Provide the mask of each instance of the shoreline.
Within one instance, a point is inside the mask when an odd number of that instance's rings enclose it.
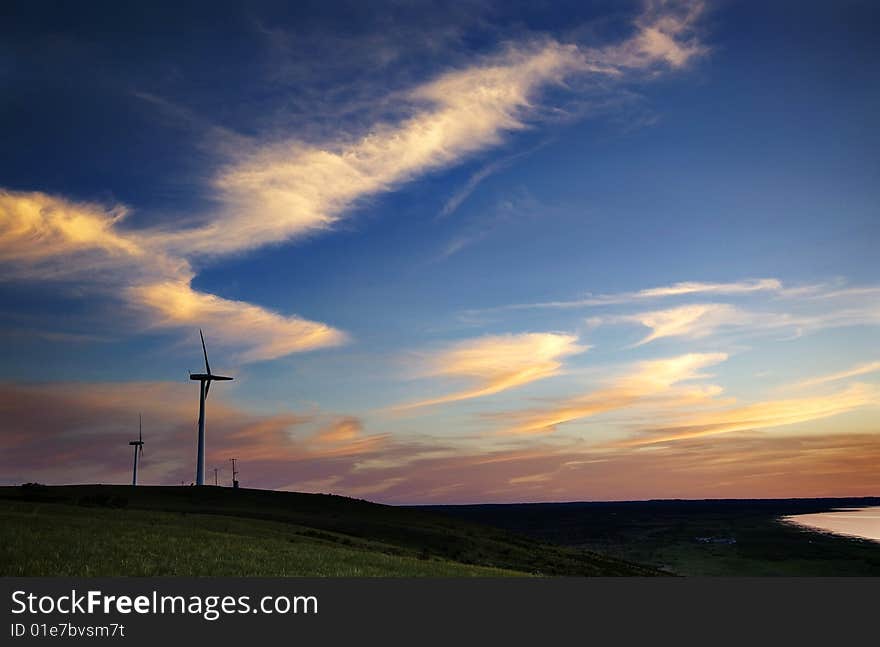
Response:
[[[826,512],[791,515],[781,517],[781,521],[810,531],[862,540],[880,544],[880,506],[871,506],[862,508],[839,508]],[[848,528],[847,523],[863,523],[861,528]]]

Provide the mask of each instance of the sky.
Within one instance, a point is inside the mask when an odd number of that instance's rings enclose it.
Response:
[[[198,330],[203,329],[213,370],[236,378],[213,386],[207,404],[207,467],[228,484],[236,456],[242,486],[332,493],[396,504],[683,498],[859,496],[880,492],[880,157],[880,6],[872,2],[414,2],[4,3],[0,20],[0,483],[128,483],[139,412],[146,442],[138,477],[143,484],[188,484],[194,480],[199,389],[186,373],[204,370]]]

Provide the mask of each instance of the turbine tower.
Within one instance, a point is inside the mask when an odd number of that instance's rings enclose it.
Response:
[[[137,481],[139,457],[142,453],[144,443],[142,439],[142,429],[141,414],[139,414],[139,440],[129,442],[129,446],[134,446],[133,478],[132,483],[133,487],[137,485]]]
[[[190,374],[190,379],[200,381],[200,398],[198,432],[198,444],[196,474],[196,485],[204,485],[205,459],[205,401],[208,395],[211,382],[215,380],[220,381],[229,381],[234,378],[222,376],[212,374],[209,366],[203,333],[200,328],[200,335],[205,361],[205,373],[201,374]]]

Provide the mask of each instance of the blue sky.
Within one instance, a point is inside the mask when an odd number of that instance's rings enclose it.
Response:
[[[880,485],[868,459],[880,453],[877,441],[880,199],[877,7],[870,3],[477,3],[220,4],[206,7],[12,4],[0,28],[0,132],[7,154],[0,157],[0,319],[2,400],[8,412],[0,480],[125,480],[127,447],[122,441],[133,411],[143,410],[154,457],[141,477],[157,484],[191,479],[197,397],[185,371],[200,369],[197,328],[204,328],[214,364],[238,377],[211,392],[208,461],[241,455],[255,486],[327,491],[397,502],[870,494]],[[59,439],[77,465],[60,471],[38,451],[46,437]]]

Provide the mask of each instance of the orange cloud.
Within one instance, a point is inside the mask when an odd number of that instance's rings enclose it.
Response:
[[[692,437],[647,448],[598,446],[543,436],[539,442],[512,448],[454,447],[445,440],[422,436],[416,444],[382,435],[365,436],[357,423],[346,418],[287,413],[267,416],[240,410],[221,398],[208,405],[208,466],[228,465],[229,456],[238,456],[242,482],[249,487],[296,489],[365,496],[391,503],[442,503],[728,497],[846,496],[868,495],[879,487],[880,437],[875,433],[854,433],[841,429],[831,434],[728,434],[716,437]],[[11,484],[37,480],[48,483],[128,482],[131,466],[128,442],[136,431],[138,410],[143,410],[146,446],[140,475],[146,484],[190,483],[195,459],[197,395],[191,383],[0,385],[0,406],[5,424],[0,439],[0,482]],[[331,431],[325,445],[317,441],[327,429]],[[331,430],[352,423],[338,434]]]
[[[369,487],[373,482],[385,486],[374,495],[380,500],[391,503],[462,503],[605,500],[641,500],[655,498],[753,498],[811,496],[865,496],[880,487],[876,466],[880,456],[880,438],[875,434],[849,434],[827,436],[749,437],[734,435],[717,438],[695,438],[641,452],[630,448],[597,450],[577,444],[539,444],[527,450],[493,450],[476,453],[463,451],[450,455],[426,458],[397,467],[390,465],[375,469],[360,469],[350,474],[338,474],[330,490],[344,494],[350,485]],[[389,485],[391,478],[401,480]]]
[[[189,328],[204,327],[212,330],[212,336],[222,343],[243,348],[239,356],[240,361],[253,361],[278,357],[292,353],[339,345],[347,341],[344,333],[328,325],[291,315],[285,316],[255,305],[197,291],[190,286],[194,275],[187,260],[169,255],[151,234],[144,232],[124,232],[117,227],[128,211],[122,207],[105,208],[95,204],[71,202],[44,194],[0,191],[0,261],[22,278],[34,280],[59,279],[77,281],[101,290],[119,293],[130,306],[146,314],[147,324],[158,327]],[[222,320],[222,326],[211,324]]]
[[[98,250],[110,256],[140,256],[144,254],[144,250],[133,237],[118,233],[115,227],[127,216],[127,209],[119,206],[106,210],[97,205],[86,203],[73,203],[37,192],[12,192],[0,189],[0,261],[18,263],[38,261],[50,257],[64,256],[89,251]]]
[[[689,416],[675,425],[645,432],[642,437],[621,443],[622,446],[636,446],[656,444],[733,432],[771,428],[826,418],[867,406],[880,404],[880,392],[877,388],[862,384],[855,384],[844,390],[830,395],[755,403],[750,405]]]
[[[548,433],[554,431],[558,425],[599,414],[632,406],[650,399],[655,400],[659,398],[678,403],[713,397],[721,391],[719,387],[675,387],[681,383],[702,378],[701,369],[724,361],[728,356],[723,353],[689,354],[676,357],[641,362],[629,373],[610,381],[609,385],[586,395],[565,400],[549,407],[497,414],[492,417],[507,424],[506,432],[520,434]]]
[[[880,372],[880,361],[872,361],[874,362],[863,363],[845,370],[813,378],[799,382],[793,386],[797,388],[802,388],[820,385],[832,382],[877,372]]]
[[[476,387],[438,397],[396,406],[395,411],[447,403],[490,395],[559,374],[563,358],[586,351],[586,347],[578,345],[576,336],[556,333],[525,333],[527,334],[487,336],[464,341],[436,354],[430,358],[426,374],[431,376],[458,377],[477,381]]]
[[[362,434],[363,430],[363,426],[361,421],[355,417],[347,416],[335,420],[330,424],[320,429],[315,436],[315,440],[320,443],[339,443],[353,440]]]
[[[285,316],[245,302],[230,300],[193,290],[187,282],[168,281],[129,288],[127,295],[134,307],[145,309],[151,316],[151,325],[161,327],[202,327],[210,331],[210,335],[222,343],[246,348],[238,357],[245,362],[270,359],[294,353],[340,345],[346,342],[348,336],[329,325],[292,316]]]

